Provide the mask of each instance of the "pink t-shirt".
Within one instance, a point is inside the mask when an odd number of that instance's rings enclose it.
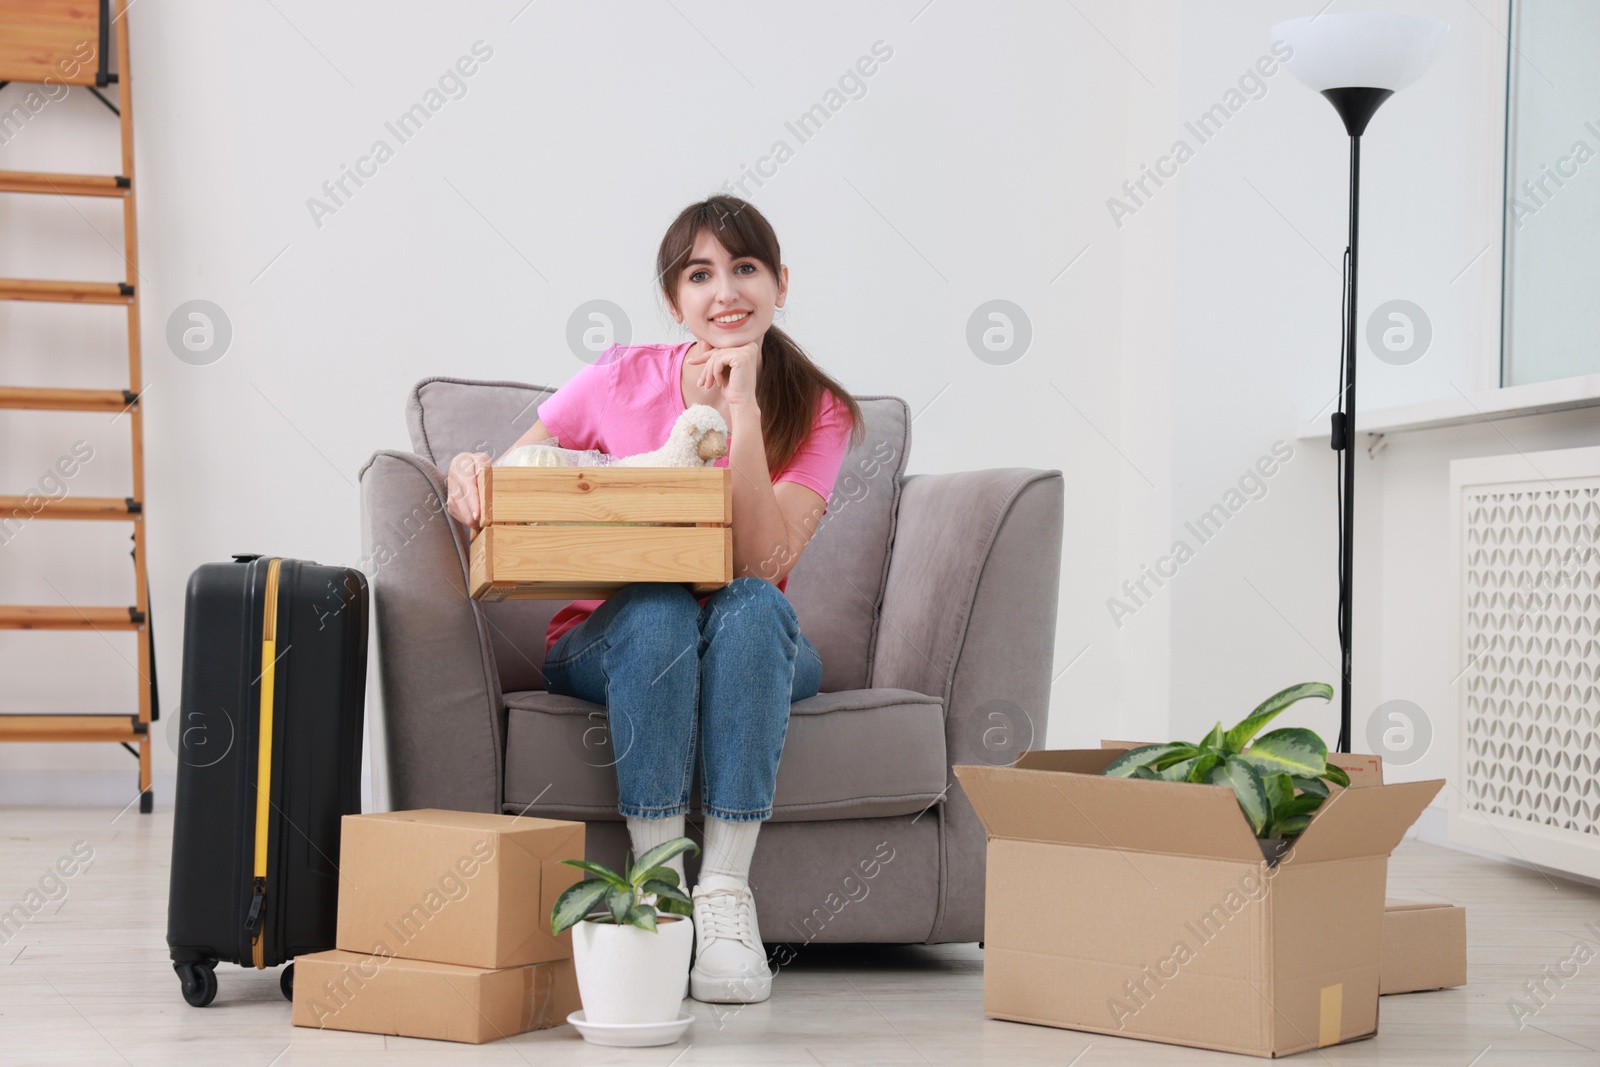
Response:
[[[537,415],[561,448],[596,449],[620,457],[657,450],[666,440],[678,418],[686,409],[681,383],[684,358],[693,340],[674,345],[610,345],[596,362],[582,369],[540,405]],[[849,408],[826,390],[813,426],[788,465],[771,481],[791,480],[814,490],[824,499],[824,514],[845,455],[852,426]],[[603,600],[578,600],[563,606],[552,618],[547,631],[547,654],[561,636],[587,618]],[[728,467],[728,455],[715,460],[713,466]],[[785,591],[787,575],[776,586]],[[698,600],[704,604],[710,593]]]

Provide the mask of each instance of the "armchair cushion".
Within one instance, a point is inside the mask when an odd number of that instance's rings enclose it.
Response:
[[[906,689],[879,689],[821,694],[793,703],[777,780],[773,821],[807,821],[913,815],[933,804],[945,790],[947,773],[943,708],[938,700]],[[575,697],[538,692],[507,693],[508,721],[505,810],[518,813],[531,808],[541,816],[607,821],[620,820],[614,755],[603,707]],[[691,808],[698,813],[698,768],[691,796]]]

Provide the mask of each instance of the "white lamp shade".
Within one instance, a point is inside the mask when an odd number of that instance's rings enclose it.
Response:
[[[1293,55],[1283,64],[1302,82],[1317,92],[1329,89],[1360,87],[1398,91],[1419,79],[1435,62],[1449,33],[1449,24],[1439,20],[1409,15],[1352,13],[1322,15],[1285,21],[1272,26],[1272,39],[1286,41]]]

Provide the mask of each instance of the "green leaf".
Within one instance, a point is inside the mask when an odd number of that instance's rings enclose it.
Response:
[[[1230,750],[1226,749],[1226,735],[1219,720],[1213,728],[1199,744],[1199,748],[1203,751],[1225,752]]]
[[[1326,767],[1326,744],[1314,731],[1302,728],[1288,728],[1274,731],[1261,737],[1238,757],[1250,763],[1264,774],[1321,775]]]
[[[611,888],[610,883],[602,879],[595,878],[582,880],[566,888],[558,897],[552,909],[552,936],[558,935],[586,917],[608,892]]]
[[[657,910],[664,913],[685,916],[692,916],[693,908],[692,903],[685,903],[668,898],[663,898],[657,902]]]
[[[1218,764],[1224,757],[1220,753],[1203,751],[1184,759],[1170,762],[1164,761],[1157,766],[1157,776],[1163,780],[1174,781],[1205,782],[1210,769]]]
[[[1155,780],[1161,780],[1161,775],[1147,766],[1141,766],[1134,768],[1133,773],[1127,777],[1138,779]]]
[[[1187,780],[1191,782],[1203,784],[1208,782],[1211,771],[1223,761],[1224,757],[1220,754],[1213,752],[1206,752],[1197,757]]]
[[[1195,754],[1194,746],[1184,742],[1169,743],[1140,746],[1129,750],[1116,758],[1100,773],[1104,776],[1113,777],[1132,777],[1137,768],[1146,766],[1168,756],[1175,756],[1180,759]]]
[[[635,884],[643,879],[637,877],[638,874],[647,873],[652,869],[683,853],[691,851],[699,853],[701,848],[689,837],[678,837],[651,848],[638,858],[634,870],[634,875],[629,877]]]
[[[636,927],[654,932],[656,928],[656,913],[654,908],[648,905],[636,905],[629,910],[625,918],[626,922]]]
[[[1319,778],[1295,775],[1291,779],[1296,787],[1306,794],[1324,798],[1329,794],[1328,786]]]
[[[1268,835],[1276,837],[1289,837],[1297,835],[1303,832],[1309,823],[1311,817],[1304,815],[1299,815],[1281,819],[1274,823]]]
[[[1270,809],[1266,792],[1261,777],[1254,767],[1241,759],[1236,758],[1228,760],[1211,771],[1210,783],[1231,786],[1241,808],[1255,835],[1261,836],[1266,827]]]
[[[1273,814],[1276,820],[1303,815],[1309,816],[1319,809],[1324,802],[1324,798],[1307,794],[1295,797],[1283,805],[1275,809]]]
[[[620,924],[625,921],[630,910],[635,904],[634,892],[631,887],[612,887],[606,894],[605,902],[613,921]]]
[[[1263,780],[1273,817],[1277,817],[1288,803],[1294,799],[1294,788],[1290,775],[1279,773],[1264,775]]]
[[[1157,772],[1157,777],[1167,781],[1188,781],[1194,767],[1203,756],[1193,756],[1167,764]]]
[[[642,891],[656,894],[658,908],[666,899],[685,904],[692,904],[692,899],[675,884],[655,879],[644,881],[641,887]]]
[[[580,859],[563,859],[562,863],[593,873],[612,885],[621,886],[626,884],[625,880],[611,869],[592,861]]]
[[[646,881],[655,880],[663,881],[674,886],[680,886],[679,877],[675,869],[669,866],[663,865],[650,868],[636,867],[633,876],[641,886]]]
[[[1162,756],[1146,765],[1151,769],[1160,773],[1173,765],[1195,757],[1198,751],[1191,746],[1186,746],[1186,750],[1172,753]]]
[[[1336,765],[1329,763],[1324,768],[1321,773],[1323,777],[1342,787],[1349,788],[1350,780],[1344,769]]]
[[[1227,732],[1226,747],[1233,752],[1242,752],[1251,739],[1276,715],[1299,700],[1318,695],[1325,700],[1331,700],[1333,693],[1332,687],[1326,683],[1312,682],[1289,687],[1267,698],[1248,716]]]

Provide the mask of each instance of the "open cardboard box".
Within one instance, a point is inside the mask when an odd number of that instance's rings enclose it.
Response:
[[[1387,857],[1444,782],[1436,781],[1336,789],[1282,859],[1269,866],[1230,789],[1218,786],[1100,777],[1118,749],[1027,751],[1010,767],[959,764],[953,769],[988,832],[984,1005],[986,1016],[1263,1056],[1280,1056],[1370,1036],[1377,1031]]]
[[[711,592],[732,582],[732,469],[725,467],[490,467],[478,472],[481,526],[470,544],[470,595],[485,602],[512,599],[605,599],[628,583],[642,581],[684,583],[697,595]]]
[[[1380,995],[1436,990],[1462,986],[1467,983],[1465,907],[1443,903],[1424,903],[1387,898],[1384,915]],[[1382,763],[1378,756],[1331,752],[1327,759],[1344,769],[1351,779],[1351,788],[1383,783]],[[1121,740],[1101,740],[1101,748],[1125,750],[1149,743]]]

